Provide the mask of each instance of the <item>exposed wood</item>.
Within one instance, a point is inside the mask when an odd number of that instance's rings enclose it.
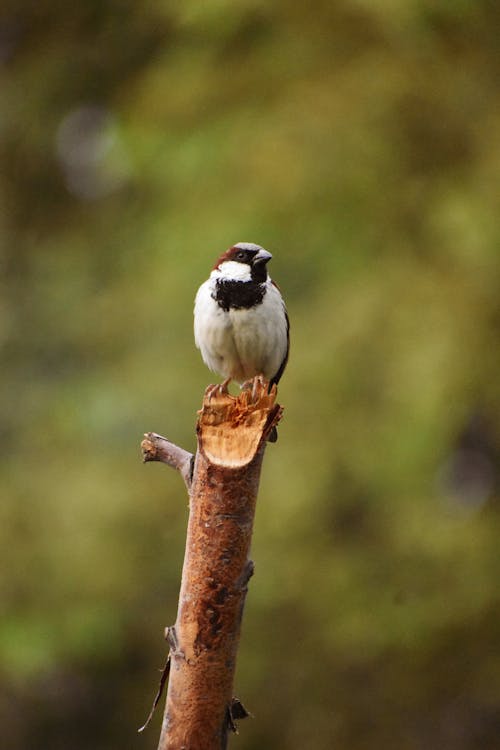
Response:
[[[169,628],[167,637],[170,647],[170,672],[166,706],[158,750],[222,750],[227,747],[228,732],[237,730],[235,721],[249,715],[240,701],[233,697],[233,682],[243,608],[249,579],[254,571],[249,554],[260,473],[266,442],[281,417],[282,409],[276,402],[276,386],[268,393],[267,382],[257,379],[251,388],[245,390],[236,398],[218,387],[210,386],[205,394],[197,425],[198,445],[190,491],[190,513],[176,625]],[[185,455],[180,461],[166,460],[181,471],[187,460]],[[151,444],[163,446],[162,440],[150,433],[146,438]],[[170,457],[172,453],[169,447],[165,453]]]

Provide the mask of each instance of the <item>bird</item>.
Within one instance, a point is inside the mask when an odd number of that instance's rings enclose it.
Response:
[[[196,295],[194,310],[194,329],[195,343],[209,369],[223,377],[225,381],[218,387],[225,391],[231,380],[244,386],[259,375],[269,383],[269,390],[280,380],[287,364],[289,352],[289,320],[284,300],[278,287],[269,276],[267,266],[273,255],[258,244],[247,242],[239,242],[220,255],[206,281],[202,283]]]

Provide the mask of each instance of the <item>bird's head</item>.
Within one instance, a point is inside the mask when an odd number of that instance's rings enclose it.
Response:
[[[230,248],[220,256],[215,265],[214,270],[218,278],[237,281],[252,281],[262,283],[267,279],[267,273],[266,264],[272,258],[271,254],[259,245],[252,243],[240,242]]]

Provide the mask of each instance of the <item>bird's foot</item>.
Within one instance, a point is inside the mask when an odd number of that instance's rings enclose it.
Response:
[[[206,398],[207,398],[209,402],[216,393],[219,387],[219,384],[213,384],[209,386],[208,386],[206,390]]]
[[[257,398],[257,391],[259,386],[262,386],[263,378],[263,376],[259,375],[258,375],[253,379],[252,392],[252,399],[254,402]]]
[[[241,386],[241,390],[247,391],[251,391],[251,400],[256,401],[258,393],[258,390],[268,385],[268,381],[264,377],[263,375],[259,374],[248,380],[244,382]]]
[[[227,377],[219,386],[219,394],[222,395],[227,395],[229,392],[228,388],[229,384],[231,381],[231,377]]]
[[[225,379],[222,383],[209,386],[208,393],[207,391],[208,400],[211,400],[214,396],[228,395],[229,392],[228,387],[231,381],[231,377]]]

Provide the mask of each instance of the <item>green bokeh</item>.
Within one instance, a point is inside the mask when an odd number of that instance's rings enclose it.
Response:
[[[500,729],[499,467],[500,447],[500,104],[499,7],[491,1],[419,2],[348,0],[305,7],[288,0],[270,4],[256,0],[143,4],[108,0],[72,5],[7,0],[0,14],[0,550],[0,716],[8,749],[156,747],[160,717],[144,736],[134,733],[146,717],[167,651],[161,632],[175,617],[187,515],[186,496],[180,478],[160,465],[141,466],[138,447],[144,430],[155,430],[194,450],[194,421],[209,375],[193,345],[192,298],[218,254],[237,241],[258,241],[274,254],[270,269],[286,297],[292,325],[291,359],[279,391],[285,413],[278,444],[267,449],[252,550],[256,568],[246,608],[235,690],[253,715],[230,745],[243,749],[470,750],[496,748]]]

